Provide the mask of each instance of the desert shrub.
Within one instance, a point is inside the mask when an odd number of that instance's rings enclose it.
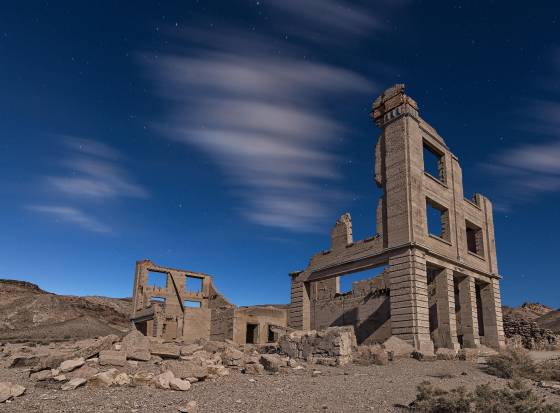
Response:
[[[536,379],[541,380],[545,380],[560,381],[560,359],[550,360],[544,361],[538,364],[536,368],[537,372],[536,373]]]
[[[424,413],[551,413],[560,413],[560,406],[547,404],[528,387],[518,380],[514,380],[505,389],[495,389],[488,385],[480,385],[472,392],[468,392],[462,387],[448,391],[433,387],[429,382],[422,382],[418,388],[417,400],[412,404],[412,409]]]
[[[523,378],[534,378],[538,368],[525,349],[516,348],[518,349],[509,349],[502,352],[487,359],[486,372],[497,377],[509,379],[522,377]]]

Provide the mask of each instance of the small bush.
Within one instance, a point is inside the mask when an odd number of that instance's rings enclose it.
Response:
[[[416,401],[412,405],[412,409],[424,413],[551,413],[560,413],[560,406],[547,404],[519,380],[515,380],[505,389],[495,389],[487,385],[480,385],[472,392],[468,392],[462,387],[447,391],[433,387],[428,381],[420,384]]]
[[[560,359],[556,359],[552,360],[548,360],[542,362],[537,365],[537,374],[536,376],[538,380],[543,380],[560,381]]]
[[[493,356],[490,356],[487,360],[486,373],[502,378],[510,379],[515,378],[534,378],[537,371],[536,365],[530,357],[528,352],[523,349],[510,349]]]

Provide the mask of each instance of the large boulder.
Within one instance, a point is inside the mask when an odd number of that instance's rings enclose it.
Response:
[[[192,378],[203,379],[207,377],[209,373],[208,370],[208,364],[201,359],[197,358],[193,358],[192,360],[167,360],[163,362],[163,366],[174,374],[174,376],[183,379]]]
[[[134,330],[123,338],[121,345],[122,345],[122,351],[124,351],[127,359],[133,360],[144,361],[149,361],[151,357],[150,350],[150,342],[149,338],[145,336],[137,330]]]
[[[222,354],[222,360],[225,366],[236,367],[243,365],[244,353],[236,349],[231,347],[227,347]]]
[[[180,352],[181,348],[175,344],[169,343],[156,343],[152,342],[150,345],[150,351],[152,355],[158,356],[164,359],[178,359],[180,356]]]
[[[285,367],[287,362],[278,355],[272,354],[263,354],[260,358],[260,362],[266,371],[271,372],[278,372],[281,367]]]
[[[415,350],[413,346],[407,342],[395,336],[390,336],[383,344],[384,349],[388,352],[391,359],[402,358],[406,358],[411,357],[411,355]]]
[[[99,353],[99,364],[102,366],[108,365],[117,366],[126,366],[126,353],[122,351],[108,350],[104,350]]]

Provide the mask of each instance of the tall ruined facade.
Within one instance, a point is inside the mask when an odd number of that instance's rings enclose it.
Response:
[[[409,342],[421,351],[431,352],[436,348],[476,347],[481,344],[497,348],[504,345],[499,283],[491,202],[478,193],[471,200],[464,198],[461,169],[458,159],[449,149],[441,136],[419,116],[418,104],[404,93],[404,84],[387,89],[374,103],[372,117],[382,131],[375,147],[375,182],[383,192],[376,210],[377,234],[360,241],[353,241],[351,216],[345,213],[332,229],[330,249],[315,254],[305,270],[291,274],[291,302],[288,314],[288,326],[297,329],[316,329],[334,325],[354,325],[359,342],[379,342],[393,335]],[[376,278],[354,283],[351,293],[340,294],[340,276],[384,266],[385,271]]]

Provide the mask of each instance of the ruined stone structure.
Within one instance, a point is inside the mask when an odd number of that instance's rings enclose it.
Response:
[[[133,297],[133,307],[131,319],[137,329],[145,335],[162,338],[166,340],[180,340],[188,343],[201,339],[223,341],[228,339],[240,344],[250,343],[261,344],[276,341],[278,337],[278,327],[286,327],[287,319],[286,309],[270,306],[237,307],[226,300],[214,287],[211,276],[201,273],[158,266],[147,259],[136,263]]]
[[[387,89],[374,103],[372,117],[382,131],[375,148],[375,182],[383,192],[376,210],[377,233],[369,238],[353,241],[351,216],[345,213],[332,229],[330,249],[315,254],[305,270],[291,274],[291,302],[288,314],[288,327],[305,330],[342,325],[353,325],[359,342],[378,342],[394,335],[407,341],[420,351],[430,352],[437,348],[477,347],[482,344],[496,348],[504,345],[499,283],[491,202],[479,193],[471,200],[464,198],[461,170],[458,159],[449,149],[441,136],[419,116],[418,104],[404,93],[404,84]],[[378,267],[387,267],[379,277],[353,284],[351,293],[340,294],[340,276]]]

